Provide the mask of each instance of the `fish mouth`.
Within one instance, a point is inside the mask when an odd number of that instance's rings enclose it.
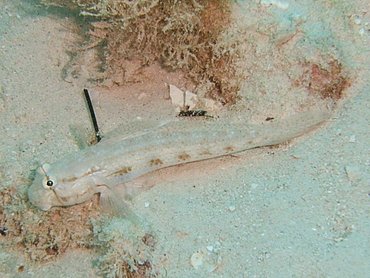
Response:
[[[39,209],[43,211],[47,211],[51,209],[52,206],[39,205],[33,204],[34,203],[30,202]]]
[[[28,192],[28,198],[30,203],[35,207],[43,211],[49,211],[52,206],[46,203],[46,202],[39,198],[37,198],[33,192],[29,191]]]
[[[50,192],[46,192],[46,191],[40,188],[41,184],[38,184],[39,180],[35,180],[33,184],[28,188],[28,192],[27,193],[29,202],[35,207],[43,211],[49,211],[52,206],[50,202]]]

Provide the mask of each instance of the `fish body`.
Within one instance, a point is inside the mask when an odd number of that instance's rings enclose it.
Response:
[[[91,199],[97,193],[103,197],[113,193],[116,185],[128,182],[144,174],[158,169],[186,163],[209,159],[232,154],[254,148],[279,144],[292,139],[310,131],[327,120],[330,116],[329,111],[321,109],[297,114],[285,119],[269,121],[259,125],[248,125],[241,119],[230,121],[215,119],[210,119],[198,122],[183,120],[168,123],[158,127],[129,135],[103,140],[97,144],[72,154],[50,165],[46,164],[40,167],[33,182],[28,191],[29,200],[37,207],[43,210],[48,210],[52,207],[59,206],[69,206],[81,203]]]

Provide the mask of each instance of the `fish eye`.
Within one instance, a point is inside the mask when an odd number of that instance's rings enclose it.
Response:
[[[44,182],[43,180],[43,184],[44,188],[48,189],[52,189],[55,184],[55,180],[53,180],[53,179],[49,177],[45,177]]]

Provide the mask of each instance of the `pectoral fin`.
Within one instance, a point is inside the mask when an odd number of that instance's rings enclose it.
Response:
[[[112,216],[125,218],[136,224],[140,224],[140,220],[138,216],[133,212],[129,205],[125,200],[125,197],[116,190],[106,187],[100,193],[100,205],[103,211],[104,212]]]

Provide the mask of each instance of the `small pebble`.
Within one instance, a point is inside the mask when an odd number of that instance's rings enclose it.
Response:
[[[200,251],[196,251],[198,252],[193,253],[193,255],[192,255],[190,260],[191,264],[195,269],[199,269],[203,264],[204,258],[204,253]]]
[[[361,22],[361,17],[357,15],[355,15],[354,18],[354,22],[356,25],[360,25],[362,21]]]
[[[209,252],[213,252],[214,248],[212,245],[210,245],[206,247]]]
[[[355,143],[356,141],[356,136],[355,135],[351,135],[349,139],[350,144],[351,143]]]
[[[151,205],[150,204],[149,202],[145,202],[144,205],[145,208],[147,208]]]
[[[251,189],[256,189],[258,186],[258,184],[254,183],[251,184]]]
[[[235,212],[236,207],[235,209],[235,206],[231,205],[230,207],[229,205],[229,209],[228,207],[229,211],[233,212],[234,210]]]
[[[356,183],[357,182],[361,180],[361,178],[362,174],[360,169],[356,166],[352,165],[348,165],[346,166],[345,167],[345,171],[348,178],[350,182]]]
[[[190,262],[194,269],[199,270],[201,269],[209,273],[210,273],[216,270],[217,268],[221,263],[221,257],[213,246],[207,246],[207,248],[202,248],[191,255]]]

